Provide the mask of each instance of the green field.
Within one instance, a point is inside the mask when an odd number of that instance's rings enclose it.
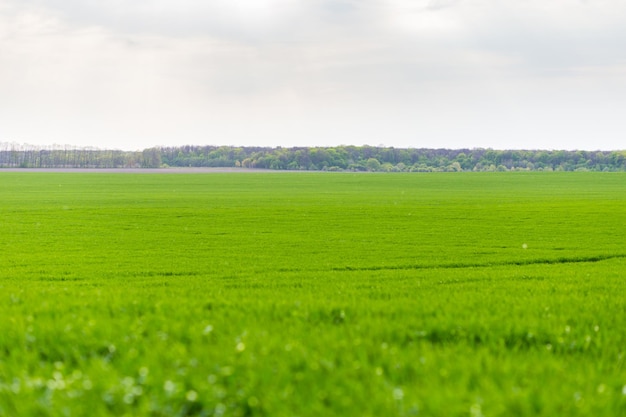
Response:
[[[626,173],[597,173],[330,174],[326,173],[152,174],[0,173],[0,416],[551,416],[626,416]]]

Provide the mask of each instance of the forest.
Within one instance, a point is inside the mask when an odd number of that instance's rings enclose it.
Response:
[[[626,171],[626,151],[510,150],[500,150],[479,148],[469,149],[438,149],[359,146],[311,147],[258,147],[202,146],[155,147],[137,151],[128,151],[68,146],[57,146],[43,147],[10,143],[0,143],[0,168],[157,168],[180,167],[231,167],[276,170],[402,172],[507,171]]]

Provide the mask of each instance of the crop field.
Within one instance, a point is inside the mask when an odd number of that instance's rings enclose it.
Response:
[[[412,174],[289,173],[144,174],[0,172],[0,416],[626,416],[626,173],[464,173]]]

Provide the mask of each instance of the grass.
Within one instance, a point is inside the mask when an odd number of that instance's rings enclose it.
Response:
[[[285,173],[204,175],[1,173],[0,186],[0,416],[161,416],[182,415],[227,416],[551,416],[626,415],[625,347],[626,343],[626,246],[626,175],[603,173],[361,174]]]

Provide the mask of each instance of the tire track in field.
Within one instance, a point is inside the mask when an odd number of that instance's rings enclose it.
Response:
[[[563,264],[586,263],[591,263],[614,259],[626,258],[626,254],[613,254],[609,255],[604,255],[573,257],[563,257],[552,259],[536,259],[513,261],[509,261],[482,263],[456,263],[432,265],[396,265],[384,266],[352,267],[350,266],[331,268],[332,271],[368,271],[391,270],[417,270],[440,269],[486,268],[497,266],[507,266],[546,265]]]

